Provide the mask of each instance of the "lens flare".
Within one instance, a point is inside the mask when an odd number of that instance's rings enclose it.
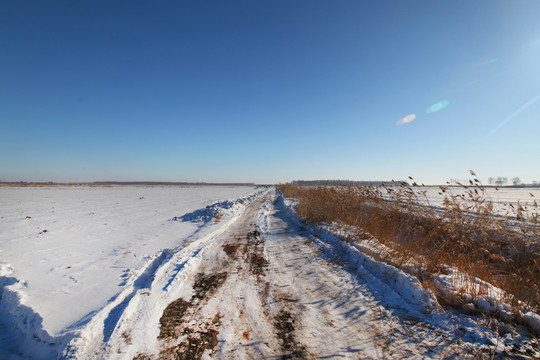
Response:
[[[444,100],[442,101],[440,101],[432,105],[426,109],[426,113],[433,113],[441,110],[448,106],[449,102],[450,101]]]
[[[525,110],[536,103],[536,102],[540,100],[540,94],[538,94],[538,95],[526,103],[509,116],[501,122],[486,135],[486,138],[489,137],[496,132],[502,127],[512,120],[523,111]]]
[[[396,125],[399,126],[412,122],[416,117],[416,115],[412,114],[411,114],[404,117],[396,122]]]

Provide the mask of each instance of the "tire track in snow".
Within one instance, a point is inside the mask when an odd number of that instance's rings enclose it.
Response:
[[[402,296],[402,291],[392,286],[391,278],[386,278],[368,263],[357,262],[353,270],[336,260],[338,249],[311,235],[298,230],[278,202],[280,196],[274,189],[252,202],[241,215],[210,235],[191,243],[183,250],[175,252],[139,275],[140,283],[115,302],[120,315],[110,322],[108,341],[89,341],[77,354],[77,358],[162,359],[204,358],[213,357],[222,359],[361,358],[365,359],[437,358],[459,354],[467,357],[453,337],[431,325],[434,321],[425,321],[429,316],[414,296]],[[112,316],[110,307],[103,316]]]
[[[205,298],[200,299],[200,303],[190,304],[186,309],[187,317],[183,315],[174,331],[179,336],[175,339],[167,339],[161,343],[160,359],[180,359],[187,355],[186,348],[193,344],[198,345],[207,331],[211,330],[218,340],[215,348],[206,348],[207,352],[199,352],[188,358],[198,359],[204,356],[214,355],[219,358],[265,358],[278,355],[276,349],[280,349],[279,342],[275,335],[272,323],[265,314],[263,297],[269,293],[264,279],[267,262],[263,254],[264,244],[254,223],[255,215],[265,198],[261,198],[248,208],[242,219],[208,249],[199,268],[192,286],[193,292],[197,293],[197,278],[206,278],[221,274],[227,280],[214,292],[208,293]],[[185,298],[176,300],[181,303],[186,302]]]
[[[263,206],[256,221],[265,239],[265,255],[268,259],[267,278],[270,283],[268,306],[273,315],[281,316],[293,325],[290,330],[295,349],[284,356],[291,358],[324,358],[333,357],[373,359],[386,358],[440,358],[444,352],[467,354],[452,343],[455,339],[447,334],[447,330],[435,328],[428,320],[430,307],[417,301],[418,295],[402,294],[401,284],[393,281],[393,276],[384,277],[383,273],[371,268],[369,263],[356,262],[353,268],[349,268],[347,262],[334,261],[340,256],[340,250],[327,244],[313,236],[297,230],[294,221],[280,204],[283,200],[276,193]]]
[[[212,328],[218,341],[214,348],[199,354],[196,358],[207,356],[229,359],[275,358],[288,359],[297,358],[310,359],[327,357],[364,358],[386,358],[421,357],[426,351],[415,347],[414,343],[399,341],[390,329],[397,324],[385,307],[375,300],[368,288],[363,288],[346,270],[322,257],[319,249],[311,241],[294,230],[278,215],[272,198],[254,203],[238,223],[214,242],[202,258],[198,271],[205,276],[221,273],[227,273],[227,279],[214,294],[204,299],[176,329],[179,338],[161,344],[163,358],[180,359],[187,345],[198,342],[192,340],[193,333],[205,334],[216,315],[221,317],[218,325]],[[187,302],[190,297],[184,297],[180,302]]]
[[[245,208],[228,220],[220,223],[217,229],[199,238],[194,237],[202,232],[200,228],[188,240],[185,244],[175,249],[166,249],[147,263],[128,283],[123,291],[110,301],[104,308],[100,310],[68,345],[64,353],[64,358],[89,359],[127,358],[131,359],[138,354],[158,349],[159,319],[170,299],[176,299],[182,295],[189,278],[197,269],[205,252],[212,246],[213,241],[229,229],[242,215]],[[260,197],[261,193],[248,199],[240,199],[238,203],[246,205]]]

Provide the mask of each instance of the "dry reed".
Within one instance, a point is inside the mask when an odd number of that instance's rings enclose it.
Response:
[[[302,186],[286,184],[278,186],[285,196],[298,199],[297,213],[311,223],[333,223],[358,227],[358,235],[367,232],[389,248],[389,253],[383,256],[379,254],[377,258],[416,275],[426,287],[432,287],[433,275],[441,273],[448,266],[455,268],[467,278],[473,276],[500,288],[508,294],[504,300],[519,309],[525,306],[538,312],[540,308],[540,231],[537,203],[534,199],[532,208],[527,209],[519,203],[513,207],[514,211],[503,216],[497,214],[485,189],[471,170],[472,178],[467,185],[458,184],[464,192],[455,194],[449,186],[440,186],[441,195],[445,196],[442,208],[433,207],[429,203],[424,186],[413,183],[404,182],[390,186],[360,186],[356,185],[338,186]],[[464,279],[459,292],[476,297],[482,293],[480,289]]]

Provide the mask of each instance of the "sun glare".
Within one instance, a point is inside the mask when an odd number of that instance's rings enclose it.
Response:
[[[448,106],[449,102],[450,101],[444,100],[442,101],[440,101],[432,105],[426,109],[426,113],[433,113],[441,110]]]
[[[396,122],[396,125],[399,126],[412,122],[416,117],[416,115],[412,114],[411,114],[404,117]]]

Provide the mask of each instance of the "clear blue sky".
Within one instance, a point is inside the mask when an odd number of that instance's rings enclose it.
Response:
[[[427,184],[468,177],[468,169],[474,169],[485,182],[489,176],[519,176],[525,181],[540,180],[540,1],[383,1],[4,1],[0,2],[0,180],[50,181],[138,180],[286,182],[295,179],[401,179],[409,175]]]

